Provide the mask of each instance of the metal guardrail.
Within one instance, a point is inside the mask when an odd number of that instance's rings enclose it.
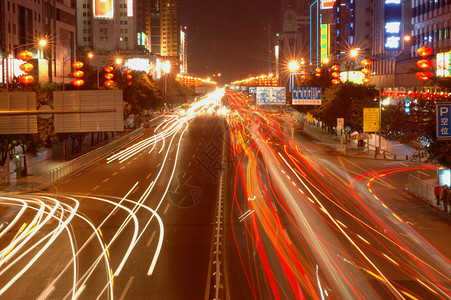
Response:
[[[66,163],[65,163],[54,169],[40,176],[40,181],[43,185],[42,189],[46,188],[70,175],[72,175],[88,167],[102,159],[109,156],[113,152],[143,135],[144,131],[144,127],[141,127],[101,147],[91,151]]]
[[[433,192],[434,186],[431,184],[424,181],[419,178],[412,175],[409,175],[408,180],[408,190],[414,194],[434,204],[435,197]]]

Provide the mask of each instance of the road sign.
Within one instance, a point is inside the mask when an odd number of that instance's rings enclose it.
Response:
[[[321,105],[321,87],[294,87],[293,90],[292,101],[292,105]]]
[[[344,118],[337,118],[337,130],[342,130],[344,127]]]
[[[380,128],[379,123],[379,108],[364,108],[363,115],[363,132],[378,132]]]
[[[286,92],[285,87],[257,87],[256,102],[258,104],[286,104]]]
[[[350,126],[346,126],[345,129],[346,132],[349,133],[351,132],[351,127]]]
[[[437,123],[437,138],[440,139],[451,139],[451,103],[444,103],[436,105]]]
[[[249,93],[256,93],[257,92],[257,88],[255,87],[249,87]]]

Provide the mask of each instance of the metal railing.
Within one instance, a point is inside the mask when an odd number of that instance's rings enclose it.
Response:
[[[46,188],[70,175],[72,175],[88,167],[102,159],[109,156],[113,152],[142,136],[145,128],[141,127],[103,146],[87,153],[68,162],[63,164],[56,168],[40,176],[40,181],[43,185],[42,189]]]
[[[414,194],[434,204],[434,198],[435,200],[434,191],[434,185],[426,182],[427,181],[422,180],[419,178],[412,175],[409,175],[408,180],[408,190]]]

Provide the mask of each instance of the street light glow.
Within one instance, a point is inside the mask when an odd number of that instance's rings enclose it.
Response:
[[[115,63],[118,65],[122,64],[123,61],[122,58],[119,57],[115,59]]]
[[[39,44],[41,47],[45,47],[47,44],[47,40],[45,39],[41,39],[40,41],[39,39]]]
[[[358,54],[358,50],[356,49],[351,49],[350,52],[350,56],[352,57],[356,57]]]
[[[300,68],[300,66],[298,62],[296,61],[290,61],[288,65],[289,70],[293,73],[299,70]]]

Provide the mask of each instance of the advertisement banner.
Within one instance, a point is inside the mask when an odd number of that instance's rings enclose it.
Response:
[[[286,91],[285,87],[257,87],[256,99],[256,103],[259,104],[286,104]]]
[[[93,8],[94,18],[98,18],[111,19],[113,18],[114,7],[114,3],[113,0],[93,0]]]
[[[331,9],[333,8],[336,1],[337,0],[322,0],[321,3],[321,9]]]

